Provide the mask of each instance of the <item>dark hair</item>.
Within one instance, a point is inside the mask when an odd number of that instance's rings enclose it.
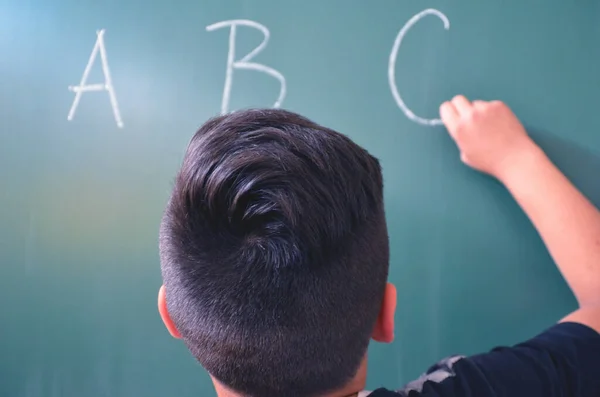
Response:
[[[160,257],[168,310],[187,347],[208,372],[227,387],[248,396],[276,397],[313,396],[341,388],[354,377],[366,352],[381,304],[389,267],[389,249],[383,202],[383,182],[379,161],[345,136],[289,111],[269,109],[239,111],[212,119],[203,125],[190,142],[163,217],[160,233]]]

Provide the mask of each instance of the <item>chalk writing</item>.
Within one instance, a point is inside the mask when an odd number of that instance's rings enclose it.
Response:
[[[108,93],[115,120],[119,128],[123,128],[123,122],[120,114],[117,100],[111,77],[110,70],[108,64],[106,51],[103,38],[105,29],[97,31],[97,39],[79,85],[75,86],[69,86],[68,88],[75,93],[75,97],[67,117],[68,121],[72,121],[82,96],[84,92],[101,91],[107,91]],[[99,52],[100,53],[103,75],[105,80],[103,84],[86,84],[93,65]]]
[[[285,77],[281,72],[269,66],[252,61],[269,43],[270,33],[266,26],[254,21],[243,19],[235,19],[215,23],[206,27],[206,31],[210,32],[224,28],[230,28],[225,80],[221,104],[221,114],[225,114],[229,111],[234,72],[236,69],[243,70],[250,70],[266,74],[276,79],[280,84],[279,94],[273,106],[275,108],[280,108],[286,96],[287,85]],[[118,127],[122,128],[123,124],[108,64],[104,38],[105,29],[96,32],[97,38],[79,85],[67,87],[76,94],[67,117],[69,121],[73,120],[82,97],[85,92],[104,91],[108,93],[115,120]],[[450,24],[446,15],[435,9],[425,9],[409,19],[396,36],[389,58],[388,69],[388,79],[391,92],[396,103],[408,119],[421,125],[430,126],[442,125],[442,121],[437,118],[428,119],[418,116],[407,106],[399,92],[396,80],[396,67],[399,51],[404,38],[410,29],[423,18],[429,15],[437,16],[442,22],[445,30],[449,30]],[[236,61],[236,36],[238,28],[243,26],[259,30],[264,35],[261,43],[246,55]],[[99,53],[104,77],[104,83],[94,84],[87,84],[90,72]]]
[[[414,114],[407,106],[401,97],[397,87],[395,75],[397,57],[403,38],[411,27],[416,24],[419,20],[428,15],[434,15],[441,19],[446,30],[448,30],[450,26],[448,18],[444,14],[437,10],[433,9],[426,9],[412,17],[403,27],[398,34],[395,40],[390,56],[389,61],[388,76],[390,88],[393,96],[397,104],[407,117],[411,120],[419,124],[433,126],[442,124],[441,119],[425,119]]]
[[[278,71],[265,65],[256,63],[250,61],[257,55],[267,46],[270,36],[269,30],[264,26],[256,22],[249,20],[228,20],[210,25],[205,28],[208,32],[226,27],[230,27],[229,46],[225,83],[221,108],[221,113],[224,114],[228,112],[232,85],[233,81],[233,73],[234,69],[239,69],[252,70],[265,73],[277,79],[280,83],[280,90],[279,95],[273,107],[278,108],[280,107],[286,94],[286,82],[284,76]],[[260,45],[238,61],[235,61],[235,54],[236,34],[238,26],[245,26],[255,28],[263,33],[264,38]]]

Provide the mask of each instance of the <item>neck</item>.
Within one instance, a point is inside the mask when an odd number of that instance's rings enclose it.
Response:
[[[218,397],[245,397],[225,387],[221,384],[217,382],[213,379],[214,386]],[[359,391],[349,393],[348,391],[344,391],[331,394],[325,397],[358,397],[360,393]]]
[[[335,392],[328,394],[322,397],[359,397],[360,391],[364,389],[366,383],[367,367],[367,357],[366,354],[353,380],[350,382],[343,388]],[[245,397],[237,393],[226,387],[214,378],[212,380],[218,397]]]

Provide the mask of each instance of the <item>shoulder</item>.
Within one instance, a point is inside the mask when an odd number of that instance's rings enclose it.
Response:
[[[600,396],[600,378],[597,373],[600,362],[600,335],[592,329],[582,324],[568,322],[555,325],[532,339],[511,347],[498,347],[487,353],[468,357],[458,355],[449,357],[438,362],[420,377],[394,392],[381,389],[370,395],[376,397],[396,396],[403,397],[475,397],[526,397],[561,395],[569,395],[575,397],[585,397]]]
[[[431,388],[434,387],[447,385],[450,380],[457,376],[457,372],[455,368],[456,364],[465,359],[465,356],[455,355],[443,359],[439,361],[431,367],[423,374],[418,378],[408,383],[401,390],[392,391],[385,389],[379,389],[370,394],[366,394],[370,397],[403,397],[422,396],[426,390],[428,396],[454,396],[454,394],[431,394]],[[458,376],[464,376],[463,372],[459,372]],[[358,397],[364,397],[362,394]]]

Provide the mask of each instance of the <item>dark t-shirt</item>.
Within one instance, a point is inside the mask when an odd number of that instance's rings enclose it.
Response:
[[[395,392],[385,389],[379,389],[370,394],[369,397],[536,397],[600,397],[600,335],[589,327],[574,323],[562,323],[554,326],[531,340],[510,348],[505,347],[497,348],[488,353],[470,357],[454,356],[441,361],[428,370],[423,376],[407,385],[401,390]]]

